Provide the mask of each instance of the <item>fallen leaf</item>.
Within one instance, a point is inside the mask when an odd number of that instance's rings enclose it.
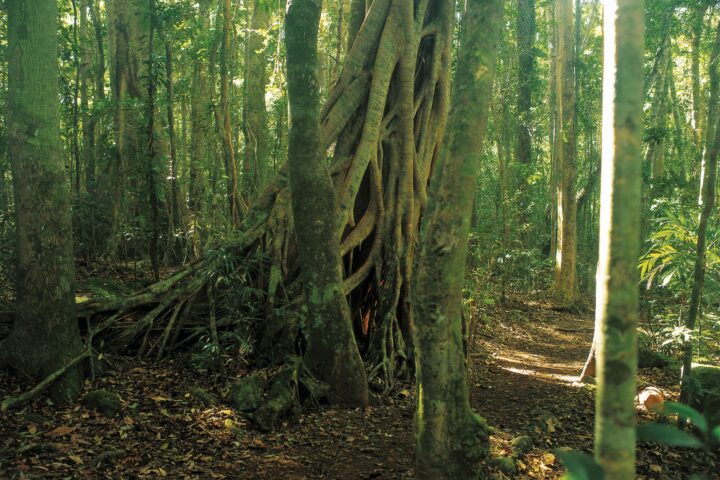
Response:
[[[79,456],[73,455],[68,455],[69,458],[74,462],[79,465],[83,464],[85,462]]]
[[[52,437],[58,437],[67,435],[71,433],[75,430],[75,427],[65,426],[61,426],[54,429],[47,433],[47,436]]]

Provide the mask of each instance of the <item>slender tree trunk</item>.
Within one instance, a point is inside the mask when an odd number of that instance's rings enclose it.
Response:
[[[105,252],[110,255],[117,255],[120,238],[119,232],[125,215],[138,205],[132,205],[133,197],[127,192],[133,192],[140,198],[140,191],[138,180],[145,176],[146,147],[143,143],[144,136],[143,110],[146,105],[146,94],[143,90],[142,80],[147,77],[147,44],[141,22],[147,11],[147,3],[143,0],[109,0],[106,4],[110,24],[112,61],[111,70],[112,90],[115,103],[115,136],[116,152],[101,181],[103,193],[110,197],[105,202],[110,207],[110,225],[105,244]]]
[[[95,67],[94,103],[102,103],[105,98],[105,74],[106,68],[105,55],[105,51],[103,43],[102,24],[102,20],[100,16],[99,8],[95,0],[88,0],[88,5],[95,38],[97,60]],[[98,133],[101,129],[101,118],[99,113],[90,116],[88,131],[88,144],[87,149],[92,148],[92,151],[86,150],[87,154],[86,177],[86,188],[88,192],[95,193],[97,186],[97,170],[98,166],[97,162],[100,157],[100,148],[102,143],[102,137],[98,139]]]
[[[150,211],[151,234],[149,252],[155,282],[159,281],[160,271],[159,239],[160,235],[159,221],[160,201],[159,195],[160,181],[158,177],[159,170],[158,159],[158,149],[155,138],[155,118],[156,88],[157,78],[154,66],[154,46],[156,26],[156,17],[155,0],[148,0],[149,22],[147,73],[147,108],[146,113],[147,127],[146,136],[147,153],[145,165],[145,171]]]
[[[65,176],[60,133],[60,107],[56,81],[58,76],[57,49],[57,8],[55,0],[39,0],[31,3],[24,0],[10,0],[6,2],[8,16],[8,111],[9,155],[12,167],[16,216],[17,260],[15,319],[9,336],[0,349],[0,358],[19,371],[34,378],[44,378],[78,355],[82,348],[75,311],[74,266],[69,184]],[[80,367],[68,371],[52,388],[51,394],[55,401],[64,402],[74,397],[79,391],[82,374]]]
[[[550,259],[554,261],[556,257],[557,245],[557,234],[559,229],[557,216],[558,210],[558,188],[559,184],[557,163],[558,137],[557,82],[557,25],[554,19],[554,5],[547,5],[545,9],[546,21],[551,25],[550,30],[548,50],[550,52],[549,79],[548,83],[549,113],[550,173],[550,182],[549,192],[551,213],[550,230]]]
[[[428,207],[422,221],[413,295],[416,312],[416,365],[418,392],[418,403],[416,413],[416,479],[477,479],[477,462],[489,453],[489,429],[484,420],[472,411],[468,397],[462,327],[462,297],[473,196],[482,153],[494,75],[496,54],[502,23],[503,0],[491,0],[483,2],[467,1],[461,27],[457,69],[453,91],[451,116],[448,131],[448,146],[430,193]]]
[[[229,63],[231,52],[231,0],[222,0],[222,36],[220,66],[221,73],[220,111],[216,113],[218,127],[221,136],[226,177],[226,193],[231,224],[236,228],[240,223],[240,206],[237,167],[233,142],[233,133],[230,106],[230,80]]]
[[[174,93],[172,40],[168,38],[165,42],[165,80],[167,99],[167,110],[168,138],[170,149],[170,221],[170,226],[168,244],[170,251],[174,251],[176,246],[175,235],[177,231],[184,231],[184,226],[182,221],[181,206],[179,188],[179,182],[177,138],[175,128],[175,121],[174,104],[175,98]]]
[[[77,3],[77,0],[71,0],[73,15],[73,40],[72,53],[75,70],[73,85],[73,94],[72,113],[73,117],[72,126],[72,152],[74,163],[73,182],[75,195],[80,195],[81,176],[80,129],[80,96],[81,84],[83,76],[83,69],[80,48],[80,36],[79,31],[80,15]]]
[[[191,121],[188,204],[197,224],[198,217],[203,210],[205,181],[203,168],[205,164],[210,150],[214,150],[209,143],[210,134],[209,127],[212,121],[210,92],[207,80],[207,64],[203,58],[198,58],[193,66],[191,93]],[[210,26],[206,8],[201,2],[197,13],[200,26],[205,30],[209,30]]]
[[[654,93],[650,115],[650,132],[648,145],[646,155],[646,162],[651,166],[652,178],[656,180],[660,180],[665,176],[664,157],[664,151],[667,120],[667,95],[669,71],[669,64],[672,60],[671,53],[671,43],[670,32],[666,32],[666,36],[663,39],[661,47],[657,55],[657,71],[655,77]]]
[[[691,46],[691,76],[692,98],[692,120],[693,136],[699,160],[702,156],[702,99],[700,83],[700,68],[701,40],[703,29],[704,19],[708,6],[703,2],[698,2],[693,11],[693,16]]]
[[[92,81],[91,62],[92,55],[91,46],[91,40],[88,27],[88,5],[84,0],[80,6],[80,20],[79,29],[81,58],[80,65],[80,104],[82,127],[82,156],[85,161],[85,183],[86,191],[92,192],[95,176],[95,126],[89,110],[89,85]]]
[[[644,45],[642,0],[606,0],[604,6],[603,145],[601,183],[600,242],[597,276],[596,311],[598,390],[596,398],[595,457],[604,468],[606,479],[631,480],[635,478],[635,407],[637,355],[638,283],[637,259],[639,254],[642,168],[641,141],[643,102],[643,59]]]
[[[353,334],[350,311],[343,288],[343,276],[336,220],[337,202],[331,178],[325,164],[320,132],[320,101],[317,74],[317,38],[321,7],[321,0],[289,0],[285,22],[286,36],[288,96],[290,104],[291,120],[288,161],[293,213],[307,314],[305,329],[308,344],[304,356],[307,367],[330,385],[330,400],[334,403],[359,406],[367,406],[368,402],[367,376]]]
[[[699,205],[701,210],[699,215],[696,250],[696,255],[689,309],[685,322],[685,327],[694,334],[695,326],[701,310],[702,291],[704,282],[706,257],[706,236],[708,223],[716,202],[717,163],[720,152],[720,129],[718,125],[720,94],[720,22],[718,22],[717,32],[709,65],[710,92],[707,117],[705,146],[701,169],[702,174],[701,179]],[[681,401],[688,403],[691,391],[693,338],[689,338],[683,346],[683,364],[681,382]]]
[[[576,265],[577,234],[576,217],[577,213],[575,184],[576,170],[576,139],[574,69],[574,25],[572,0],[557,0],[555,10],[558,33],[557,37],[556,88],[557,115],[558,121],[556,128],[557,142],[556,159],[558,180],[557,197],[557,234],[555,260],[554,292],[558,302],[566,306],[574,306],[577,294]]]
[[[518,87],[517,98],[516,160],[519,168],[519,175],[515,180],[518,186],[519,204],[519,221],[522,228],[527,224],[529,199],[526,176],[529,172],[528,168],[532,160],[532,144],[531,140],[532,122],[531,113],[535,63],[534,46],[536,30],[535,0],[518,0],[517,31],[518,66],[517,83]]]
[[[255,0],[253,6],[249,29],[246,37],[244,113],[245,117],[243,123],[244,129],[245,145],[243,171],[243,193],[250,198],[254,197],[262,188],[267,181],[269,172],[269,157],[267,116],[265,104],[265,98],[267,79],[266,69],[267,59],[265,44],[265,40],[271,17],[270,7],[266,2]]]

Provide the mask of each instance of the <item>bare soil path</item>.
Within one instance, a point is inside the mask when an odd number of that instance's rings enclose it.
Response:
[[[222,399],[224,391],[216,379],[191,373],[178,361],[158,365],[119,361],[116,370],[98,379],[95,387],[114,391],[123,399],[120,413],[111,419],[79,406],[55,408],[40,398],[25,409],[0,417],[0,479],[133,479],[137,478],[208,479],[412,479],[414,395],[410,386],[400,384],[392,395],[380,398],[366,411],[316,408],[288,420],[273,433],[256,432],[246,420],[221,402],[206,406],[191,392],[199,386]],[[471,354],[471,401],[494,428],[492,451],[495,456],[509,456],[515,451],[510,442],[523,435],[532,438],[533,449],[517,459],[515,476],[491,468],[493,478],[556,479],[564,471],[552,451],[559,446],[588,451],[592,448],[593,410],[593,388],[575,382],[592,340],[593,324],[591,315],[557,312],[544,302],[522,299],[489,308],[482,314],[486,323],[477,329]],[[692,454],[654,446],[642,446],[639,455],[638,479],[687,479],[687,471],[698,471]],[[641,382],[663,386],[673,395],[674,373],[651,370],[642,372]],[[0,372],[0,397],[18,393],[25,385]],[[235,372],[238,377],[248,372]]]

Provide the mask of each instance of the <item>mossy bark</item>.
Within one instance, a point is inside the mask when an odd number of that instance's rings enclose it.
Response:
[[[317,35],[321,9],[321,0],[291,0],[288,4],[285,24],[286,36],[288,95],[290,107],[289,157],[288,163],[292,196],[292,207],[307,314],[305,325],[307,344],[304,359],[309,369],[330,385],[329,399],[333,403],[360,406],[368,405],[367,377],[353,334],[350,311],[344,292],[339,239],[336,226],[337,204],[334,188],[325,162],[320,140],[320,105],[317,72]]]
[[[58,75],[56,34],[58,13],[55,0],[28,2],[22,0],[7,1],[9,61],[8,70],[8,103],[9,155],[12,167],[17,228],[17,269],[15,319],[9,336],[0,351],[5,361],[22,373],[38,379],[48,376],[76,356],[82,349],[75,310],[74,273],[69,183],[65,176],[60,133],[60,108],[56,85]],[[73,398],[79,390],[82,374],[81,368],[73,368],[52,386],[51,395],[57,401],[62,402]]]
[[[597,274],[596,309],[597,355],[597,383],[595,436],[595,456],[605,469],[606,478],[629,480],[634,479],[635,457],[635,416],[634,399],[636,392],[638,298],[638,272],[636,267],[640,243],[641,179],[642,154],[641,143],[643,100],[643,0],[617,0],[606,2],[604,8],[604,55],[601,202],[600,223],[600,250]]]
[[[269,172],[269,140],[265,100],[267,77],[266,67],[267,61],[265,41],[271,18],[270,6],[266,1],[254,0],[249,28],[246,37],[245,68],[244,115],[243,128],[245,140],[245,145],[243,169],[243,194],[250,198],[254,197],[267,181]]]
[[[452,99],[452,108],[448,132],[446,153],[442,158],[436,180],[432,183],[428,206],[421,227],[413,293],[415,313],[416,352],[415,356],[418,392],[416,419],[416,479],[477,479],[478,461],[487,455],[489,430],[484,420],[473,412],[469,405],[462,328],[462,290],[476,178],[479,171],[495,68],[495,62],[502,21],[503,0],[489,0],[482,2],[468,2],[462,21],[457,69]]]

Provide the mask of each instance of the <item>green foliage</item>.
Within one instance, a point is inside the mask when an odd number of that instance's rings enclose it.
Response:
[[[703,331],[691,332],[684,325],[684,317],[691,290],[696,254],[698,216],[694,208],[690,211],[677,200],[671,201],[661,199],[656,202],[653,212],[657,215],[652,221],[653,228],[647,240],[647,250],[638,263],[642,283],[647,291],[644,300],[649,312],[647,321],[641,330],[641,341],[651,348],[662,350],[668,353],[678,352],[684,343],[690,339],[699,342],[703,352],[714,349],[720,328],[716,309],[720,302],[720,230],[716,223],[709,222],[707,232],[706,269],[703,301],[708,307],[704,309],[702,319],[708,326]]]
[[[566,467],[568,471],[562,478],[565,480],[604,480],[605,476],[603,468],[591,456],[581,452],[556,450],[555,452]]]
[[[663,411],[664,415],[676,415],[680,418],[689,420],[696,430],[692,433],[681,430],[677,427],[666,424],[652,422],[638,426],[636,430],[638,442],[648,442],[684,448],[701,449],[705,451],[706,455],[711,456],[713,451],[720,446],[720,425],[709,430],[707,418],[692,407],[683,404],[667,402]],[[566,467],[569,472],[562,478],[566,480],[603,480],[605,477],[603,469],[591,456],[580,452],[556,450],[556,453]],[[697,476],[691,478],[703,478]]]

